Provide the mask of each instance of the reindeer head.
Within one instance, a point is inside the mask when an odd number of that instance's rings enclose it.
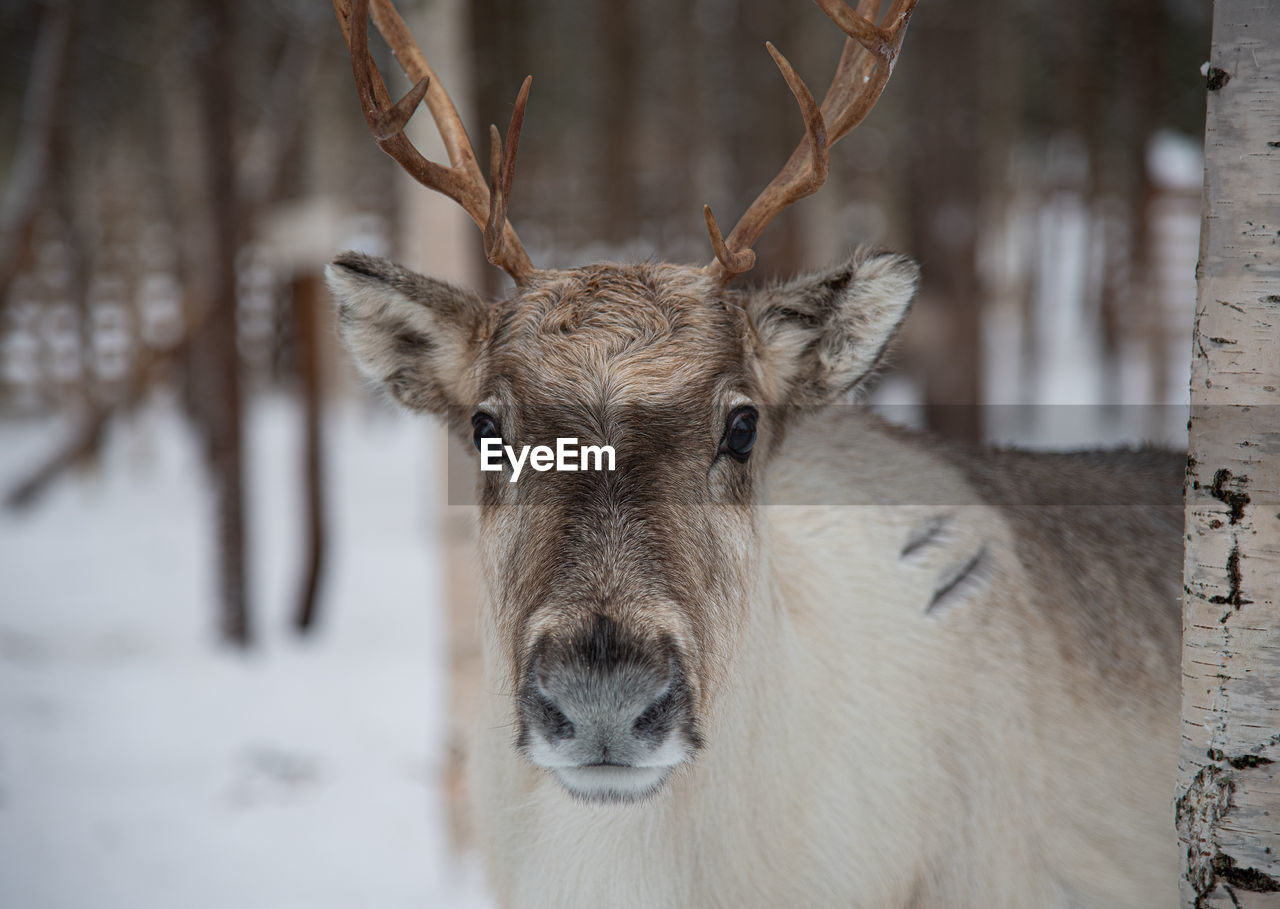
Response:
[[[614,448],[615,470],[527,473],[515,484],[506,472],[475,472],[481,487],[480,552],[488,592],[483,625],[501,665],[488,667],[495,683],[512,690],[517,749],[579,797],[606,802],[648,795],[703,745],[702,722],[726,683],[726,666],[762,579],[757,501],[791,413],[817,409],[849,393],[873,370],[909,305],[918,275],[911,260],[890,253],[860,254],[831,271],[752,291],[725,286],[755,258],[749,248],[772,213],[819,186],[826,169],[826,118],[785,60],[773,52],[805,113],[807,140],[726,241],[707,210],[717,260],[708,267],[602,264],[560,271],[534,270],[504,216],[528,84],[522,89],[504,151],[494,131],[493,184],[486,202],[486,253],[516,278],[516,292],[498,304],[376,258],[346,252],[327,269],[343,339],[364,372],[410,410],[436,414],[469,444],[495,435],[511,446],[553,445],[558,437]],[[427,174],[399,130],[407,114],[391,105],[364,48],[364,2],[347,14],[337,1],[374,134],[396,124],[391,153]],[[887,31],[862,22],[881,40],[867,60],[847,48],[840,69],[847,79],[873,69],[882,88],[912,5],[907,0]],[[436,167],[428,183],[467,204],[484,196],[468,144],[451,168]],[[839,72],[827,99],[838,98],[833,117],[842,124],[849,104],[870,108],[863,92],[845,93]],[[425,73],[407,100],[432,99]],[[388,2],[379,0],[375,20],[395,15]],[[413,61],[415,48],[397,48],[398,59]],[[446,118],[446,137],[462,128]]]

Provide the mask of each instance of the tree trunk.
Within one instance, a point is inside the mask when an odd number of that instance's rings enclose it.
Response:
[[[1184,907],[1280,907],[1280,596],[1280,420],[1280,358],[1276,345],[1280,308],[1280,161],[1280,17],[1251,0],[1217,0],[1214,13],[1213,49],[1209,68],[1204,210],[1192,367],[1190,453],[1187,472],[1183,676],[1183,725],[1176,816],[1184,857],[1181,885]]]
[[[66,74],[73,15],[72,3],[51,3],[45,13],[27,82],[18,128],[18,143],[0,205],[0,309],[7,303],[9,286],[22,264],[39,208],[49,169],[52,147],[59,119],[65,112],[60,101]]]
[[[302,469],[306,512],[305,517],[306,539],[303,567],[293,625],[300,634],[311,631],[315,626],[326,547],[326,532],[322,430],[321,424],[323,407],[319,355],[321,341],[317,310],[325,300],[320,291],[320,278],[315,274],[307,274],[292,281],[291,293],[296,339],[296,364],[304,415],[304,431]]]
[[[237,338],[235,262],[238,218],[232,107],[233,52],[232,7],[228,0],[200,0],[195,7],[205,30],[197,64],[203,117],[208,215],[213,223],[203,261],[196,264],[202,275],[208,316],[193,344],[193,366],[199,400],[197,408],[205,438],[214,487],[221,637],[228,643],[247,647],[251,639],[246,573],[245,519],[243,497],[241,411]]]
[[[602,201],[604,219],[603,234],[618,245],[632,238],[641,220],[636,189],[640,176],[636,150],[638,107],[636,70],[637,64],[631,0],[614,0],[603,8],[603,40],[607,49],[605,57],[606,101],[603,129],[604,171],[609,189]]]
[[[912,23],[909,39],[916,62],[908,83],[913,115],[913,140],[908,172],[912,251],[925,263],[918,305],[939,326],[923,362],[926,424],[930,430],[947,437],[978,443],[983,439],[981,301],[977,261],[983,148],[980,144],[982,103],[969,79],[956,79],[956,72],[980,73],[982,65],[983,16],[971,5],[942,4],[923,10]]]

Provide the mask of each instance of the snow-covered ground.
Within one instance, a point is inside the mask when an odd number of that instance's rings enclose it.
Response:
[[[300,526],[298,413],[286,400],[267,400],[253,409],[248,434],[252,571],[258,645],[248,656],[215,647],[210,505],[193,440],[168,404],[158,403],[113,432],[99,471],[63,479],[29,514],[0,513],[0,907],[7,909],[291,909],[484,906],[475,871],[447,854],[440,778],[445,715],[442,583],[435,515],[440,437],[425,422],[350,403],[331,411],[327,432],[333,534],[320,635],[301,642],[287,630],[286,614],[299,578]],[[65,424],[0,425],[0,486],[6,486],[57,440]]]

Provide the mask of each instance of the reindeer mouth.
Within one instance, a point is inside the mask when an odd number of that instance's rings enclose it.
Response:
[[[611,804],[639,801],[657,793],[675,765],[643,766],[603,762],[589,764],[556,767],[553,772],[567,791],[576,798],[592,803]]]

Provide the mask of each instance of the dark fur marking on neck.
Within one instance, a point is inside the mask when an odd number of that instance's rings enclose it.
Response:
[[[924,611],[926,615],[931,614],[944,605],[946,600],[956,598],[967,580],[981,580],[981,575],[985,573],[985,565],[988,553],[988,547],[984,544],[960,569],[956,574],[935,591]]]
[[[921,525],[912,529],[911,533],[901,550],[899,556],[900,560],[908,559],[929,545],[942,542],[953,519],[953,514],[932,515]]]

